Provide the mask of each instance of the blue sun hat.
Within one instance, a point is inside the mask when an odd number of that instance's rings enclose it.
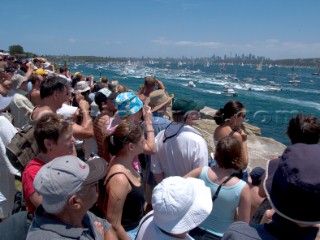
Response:
[[[118,108],[118,115],[121,117],[127,117],[134,114],[140,110],[143,106],[143,104],[141,100],[139,99],[137,95],[136,95],[132,92],[123,92],[125,93],[121,93],[116,97],[115,102]]]

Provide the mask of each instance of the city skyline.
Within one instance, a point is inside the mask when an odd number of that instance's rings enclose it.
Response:
[[[130,1],[126,0],[112,1],[95,0],[90,2],[82,0],[73,0],[65,1],[57,0],[53,3],[40,1],[27,2],[20,0],[2,2],[3,18],[8,20],[0,30],[1,40],[0,49],[7,50],[10,45],[20,44],[26,52],[31,52],[41,55],[98,56],[105,57],[167,58],[198,57],[209,58],[213,56],[228,57],[238,54],[261,56],[272,59],[279,59],[318,58],[320,54],[320,34],[316,31],[320,16],[318,12],[320,2],[315,0],[304,2],[298,0],[286,1],[245,1],[229,0],[225,1],[211,0],[196,1],[188,0],[150,0]]]

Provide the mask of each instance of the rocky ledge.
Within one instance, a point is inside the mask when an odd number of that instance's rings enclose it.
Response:
[[[248,135],[248,143],[249,165],[249,169],[259,166],[265,168],[267,161],[275,158],[281,155],[286,147],[286,146],[279,142],[278,142],[271,138],[261,137],[261,131],[258,127],[245,123],[244,126],[246,131]],[[217,126],[213,118],[214,113],[217,111],[211,108],[205,107],[201,112],[201,119],[193,126],[201,132],[204,138],[208,142],[209,153],[216,151],[213,143],[213,132]]]

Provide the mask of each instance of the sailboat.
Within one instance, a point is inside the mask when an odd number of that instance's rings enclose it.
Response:
[[[319,65],[316,71],[317,72],[312,73],[312,75],[314,75],[319,76],[320,74],[320,65]]]
[[[189,81],[187,86],[192,87],[196,87],[195,83],[194,82],[190,80],[191,81]]]
[[[292,84],[293,86],[297,86],[299,85],[301,81],[297,78],[299,78],[299,75],[295,72],[295,68],[293,66],[292,71],[292,73],[288,75],[292,77],[291,78],[288,82]]]
[[[263,60],[257,65],[256,70],[258,71],[262,71],[263,64]]]

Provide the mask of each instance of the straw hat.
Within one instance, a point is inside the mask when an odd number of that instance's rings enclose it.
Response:
[[[151,111],[154,112],[158,110],[166,104],[170,102],[172,99],[172,97],[170,97],[166,94],[164,89],[161,89],[154,91],[150,93],[149,97],[146,99],[145,104],[150,106],[151,107]]]
[[[87,83],[86,81],[80,81],[76,83],[75,90],[76,90],[82,93],[90,90],[90,88]]]

